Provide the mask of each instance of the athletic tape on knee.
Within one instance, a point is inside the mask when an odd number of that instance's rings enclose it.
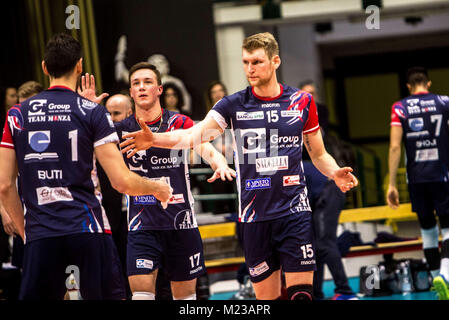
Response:
[[[175,300],[196,300],[196,294],[191,294],[193,295],[190,295],[186,297],[178,299],[174,297],[172,298]]]
[[[155,294],[150,292],[133,292],[132,299],[133,300],[155,300]]]
[[[312,294],[313,290],[313,286],[311,285],[295,285],[287,288],[288,299],[291,300],[296,300],[311,301],[313,300],[313,296]]]
[[[439,244],[439,239],[438,241],[439,233],[438,226],[436,225],[435,227],[428,229],[421,229],[421,233],[423,242],[423,249],[425,249],[438,248]]]

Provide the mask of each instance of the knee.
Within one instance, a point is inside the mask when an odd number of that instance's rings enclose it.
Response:
[[[288,298],[290,300],[313,301],[313,286],[309,284],[303,284],[299,285],[294,285],[287,288],[287,292]]]

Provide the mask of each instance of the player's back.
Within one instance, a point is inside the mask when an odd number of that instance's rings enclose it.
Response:
[[[26,233],[27,241],[54,236],[86,232],[108,232],[109,226],[99,201],[95,196],[92,176],[94,147],[110,142],[117,142],[117,136],[111,119],[105,108],[85,99],[68,88],[54,86],[11,109],[8,115],[10,142],[16,151],[24,205],[26,214]]]
[[[412,183],[447,181],[449,177],[449,131],[448,127],[449,115],[449,97],[424,92],[412,95],[393,104],[392,113],[392,126],[401,126],[403,130],[403,140],[406,148],[407,174],[408,180]]]

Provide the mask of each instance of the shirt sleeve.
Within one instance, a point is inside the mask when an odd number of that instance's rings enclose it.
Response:
[[[209,112],[206,117],[207,118],[213,118],[224,131],[229,125],[230,123],[230,115],[229,110],[231,107],[230,103],[227,97],[224,97],[224,98],[217,102]]]
[[[8,117],[9,113],[8,111],[5,122],[3,130],[2,139],[0,145],[0,147],[8,148],[10,149],[14,149],[14,144],[12,136],[11,129],[9,126]]]
[[[94,135],[94,147],[97,147],[107,143],[119,143],[119,140],[114,124],[110,115],[104,107],[99,105],[93,109],[91,124],[93,129]]]
[[[401,127],[402,125],[400,120],[401,116],[402,118],[405,117],[404,110],[404,109],[401,103],[399,102],[395,102],[392,106],[391,117],[391,121],[390,125],[393,126],[397,126]]]
[[[189,117],[185,115],[181,114],[175,114],[172,119],[169,120],[169,126],[167,131],[171,131],[181,129],[187,129],[191,127],[195,124],[193,120]]]
[[[304,127],[303,132],[305,134],[309,134],[314,132],[320,129],[320,125],[319,124],[317,108],[314,100],[312,96],[313,95],[308,94],[306,99],[309,99],[310,104],[309,105],[309,109],[308,118]]]

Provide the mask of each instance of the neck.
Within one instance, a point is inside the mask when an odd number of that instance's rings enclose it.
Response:
[[[264,84],[254,87],[254,91],[258,96],[263,97],[269,98],[278,96],[281,92],[281,89],[276,76],[275,76],[270,79],[270,81]]]
[[[428,90],[427,86],[426,86],[419,85],[415,87],[411,90],[411,94],[423,93],[427,93],[428,91]]]
[[[141,107],[137,105],[136,106],[136,117],[140,119],[142,119],[146,122],[152,122],[156,120],[160,117],[162,113],[162,109],[160,105],[159,100],[158,103],[156,103],[151,107],[147,109]]]
[[[67,77],[57,78],[51,78],[50,76],[50,87],[55,86],[64,86],[69,88],[74,91],[76,91],[77,83],[78,76],[75,74],[72,75]]]

